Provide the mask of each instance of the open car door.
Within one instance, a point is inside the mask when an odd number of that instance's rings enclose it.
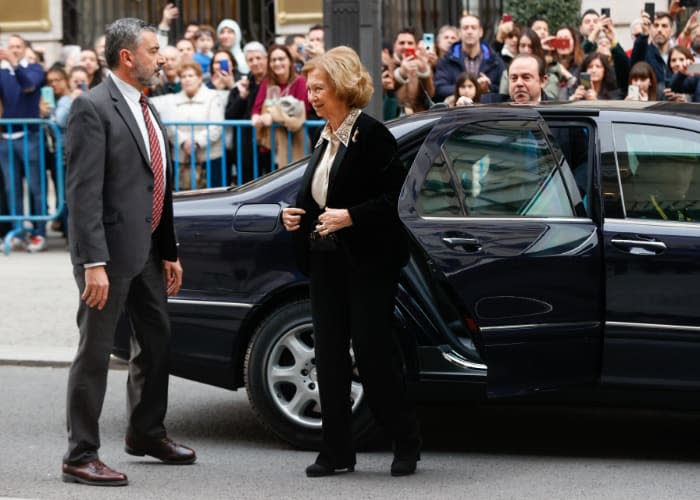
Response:
[[[540,114],[528,107],[508,106],[491,108],[478,107],[457,109],[446,114],[429,134],[410,169],[399,203],[399,215],[426,260],[433,286],[444,288],[440,296],[452,297],[465,322],[470,326],[474,342],[487,365],[488,396],[516,395],[596,381],[600,367],[603,297],[600,231],[586,214],[574,178]],[[459,353],[459,344],[451,347]]]

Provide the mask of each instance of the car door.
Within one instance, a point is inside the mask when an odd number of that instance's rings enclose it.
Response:
[[[611,383],[687,389],[700,387],[700,289],[700,129],[697,121],[675,116],[671,122],[663,123],[664,117],[653,118],[645,117],[645,123],[612,122],[610,135],[614,141],[614,160],[604,171],[604,189],[606,193],[604,232],[607,292],[603,381]]]
[[[546,124],[535,110],[513,106],[506,108],[473,108],[449,113],[433,128],[410,170],[399,203],[399,215],[422,252],[434,285],[441,288],[461,313],[486,364],[489,396],[513,395],[594,381],[599,374],[602,306],[601,257],[599,229],[585,213],[572,174],[558,149],[554,146]],[[452,348],[459,353],[459,344]]]

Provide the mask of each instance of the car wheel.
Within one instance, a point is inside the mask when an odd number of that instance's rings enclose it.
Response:
[[[307,449],[318,449],[321,441],[321,413],[315,363],[310,301],[304,300],[285,305],[273,311],[258,327],[247,349],[244,368],[245,384],[252,407],[262,423],[278,436],[296,447]],[[353,432],[356,440],[360,446],[372,439],[376,432],[376,426],[371,416],[355,365],[353,355],[353,371],[351,393],[353,413]]]

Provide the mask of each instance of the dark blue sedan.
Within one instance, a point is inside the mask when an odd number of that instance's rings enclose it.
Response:
[[[700,120],[697,106],[670,103],[584,102],[538,106],[467,107],[423,113],[389,123],[408,174],[397,208],[412,241],[411,262],[403,269],[395,312],[395,324],[403,349],[403,363],[418,399],[456,399],[482,402],[497,398],[693,408],[700,406],[700,286]],[[282,438],[299,447],[315,448],[320,436],[321,411],[319,407],[307,280],[295,267],[291,238],[278,221],[281,208],[293,204],[305,165],[303,161],[236,188],[176,195],[175,214],[185,281],[180,294],[169,301],[172,324],[172,374],[234,390],[244,386],[261,421]],[[352,388],[357,439],[368,438],[374,429],[357,375]],[[116,355],[128,357],[128,327],[122,323],[115,348]]]

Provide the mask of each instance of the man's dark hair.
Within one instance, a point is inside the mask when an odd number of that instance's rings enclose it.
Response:
[[[666,18],[669,19],[671,25],[673,26],[674,19],[673,21],[673,19],[669,13],[664,11],[660,11],[655,13],[654,20],[655,21],[658,19]]]
[[[542,15],[537,14],[531,17],[528,22],[528,26],[531,28],[536,21],[543,21],[549,25],[549,22],[547,18]]]
[[[413,36],[414,40],[418,41],[417,40],[416,29],[411,26],[403,26],[397,33],[397,34],[394,39],[395,40],[397,39],[399,35],[404,34],[409,34]]]
[[[581,24],[583,20],[587,15],[592,14],[596,15],[596,17],[600,17],[600,14],[594,9],[590,8],[585,11],[584,11],[579,20],[579,25]]]
[[[285,37],[284,44],[285,45],[289,47],[290,46],[294,44],[295,38],[300,37],[304,37],[304,35],[302,34],[290,34]]]
[[[314,24],[309,28],[308,33],[309,33],[312,31],[320,30],[323,31],[324,29],[323,25],[319,24]]]
[[[123,18],[115,21],[107,26],[105,33],[106,37],[105,42],[105,57],[107,64],[110,69],[116,68],[119,63],[119,54],[121,49],[135,50],[138,44],[141,34],[145,31],[150,31],[156,34],[156,28],[140,19],[134,18]]]
[[[520,59],[533,59],[537,62],[538,68],[538,73],[541,80],[545,78],[545,64],[542,58],[541,58],[535,54],[527,53],[520,53],[515,56],[511,62],[511,66],[515,60]]]

